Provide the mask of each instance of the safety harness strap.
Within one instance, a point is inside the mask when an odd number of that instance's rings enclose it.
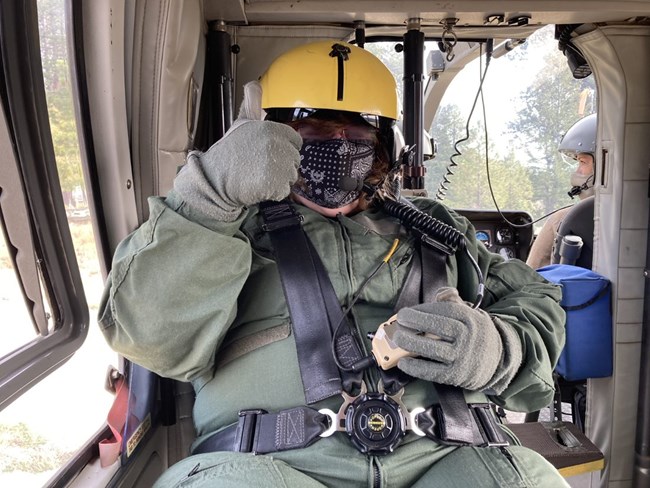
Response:
[[[439,407],[437,412],[439,429],[437,435],[441,441],[448,444],[468,445],[480,445],[484,442],[475,422],[473,420],[462,390],[457,387],[453,387],[448,385],[436,384],[435,386],[439,399]]]
[[[296,344],[301,377],[307,404],[311,404],[342,392],[341,374],[332,354],[329,346],[340,322],[345,321],[340,304],[322,263],[311,242],[302,228],[302,216],[287,202],[268,202],[260,204],[264,222],[263,229],[268,231],[274,249],[274,253],[291,318]],[[345,323],[344,330],[348,332],[336,337],[337,351],[341,354],[342,362],[346,366],[360,359],[361,355],[353,338],[349,333],[349,325]],[[353,387],[356,382],[351,380],[345,375],[345,387]]]
[[[422,285],[422,265],[419,252],[413,253],[411,267],[394,308],[395,313],[396,312],[405,307],[411,307],[422,303],[421,297]]]
[[[483,446],[501,442],[503,435],[496,439],[494,438],[501,432],[497,430],[496,434],[488,434],[487,430],[494,430],[492,423],[485,423],[485,428],[477,414],[473,415],[474,411],[472,404],[468,406],[462,389],[454,386],[439,384],[434,384],[440,401],[435,411],[437,430],[434,438],[442,443],[452,445],[464,445]],[[447,278],[446,267],[447,255],[443,252],[429,246],[423,241],[420,247],[420,251],[422,263],[421,280],[422,284],[421,291],[423,303],[434,301],[438,289],[447,284]]]
[[[421,242],[420,251],[422,263],[422,292],[421,290],[422,300],[418,303],[429,303],[434,301],[438,289],[448,284],[446,266],[447,258],[446,254]]]
[[[316,274],[318,279],[330,326],[335,342],[335,348],[337,357],[344,368],[349,368],[354,364],[359,362],[362,358],[358,343],[352,335],[350,324],[341,307],[326,270],[312,243],[307,237],[307,241],[311,255],[316,257],[314,261]],[[363,373],[344,370],[339,370],[342,381],[343,390],[347,392],[354,392],[360,389]],[[341,324],[340,331],[337,325]]]
[[[248,452],[255,454],[263,454],[307,447],[318,439],[320,434],[328,428],[328,417],[309,407],[298,407],[274,413],[270,413],[261,409],[240,411],[238,423],[214,434],[206,439],[193,450],[193,454],[197,454],[218,451]]]
[[[416,417],[418,429],[423,432],[425,436],[441,444],[457,446],[496,447],[505,447],[510,444],[504,433],[499,426],[489,403],[480,403],[468,404],[454,393],[449,396],[443,393],[445,413],[443,410],[443,403],[430,407]],[[467,423],[466,428],[459,428],[455,422],[460,419],[464,419]],[[458,411],[458,416],[449,415],[450,412]]]
[[[399,296],[395,307],[395,311],[405,307],[411,307],[419,304],[433,301],[437,290],[441,287],[447,285],[446,263],[447,255],[444,253],[428,246],[427,244],[420,242],[418,252],[414,253],[410,270]]]
[[[309,407],[297,407],[273,413],[269,413],[262,409],[243,410],[239,412],[239,419],[238,423],[211,435],[196,446],[192,453],[197,454],[218,451],[229,451],[262,454],[307,447],[322,437],[327,437],[337,430],[344,430],[350,433],[354,426],[354,413],[346,415],[344,419],[331,421],[324,410],[317,411]],[[440,405],[434,405],[416,414],[402,413],[411,416],[415,425],[413,431],[418,435],[423,436],[442,444],[459,446],[472,445],[482,447],[505,447],[509,442],[498,425],[489,403],[463,404],[464,410],[470,413],[468,420],[474,432],[474,437],[470,439],[455,438],[449,431],[449,427],[442,419]],[[375,400],[370,400],[372,412],[384,413]],[[336,418],[335,414],[330,412]]]
[[[337,331],[339,323],[346,320],[326,271],[313,245],[302,228],[302,217],[288,202],[264,202],[260,206],[264,220],[264,230],[269,232],[295,334],[300,370],[307,403],[311,404],[341,392],[341,376],[329,346]],[[493,446],[507,444],[490,411],[477,409],[474,405],[468,405],[461,388],[435,384],[440,403],[421,414],[423,425],[430,425],[425,434],[440,443],[454,445]],[[403,305],[434,301],[436,291],[447,283],[446,254],[437,248],[428,245],[426,235],[420,236],[421,272],[413,271],[407,280],[408,290],[400,295],[398,302]],[[221,439],[235,436],[234,441],[244,445],[235,449],[244,452],[274,452],[259,450],[271,448],[258,445],[256,439],[264,439],[267,435],[263,427],[267,412],[253,411],[256,424],[239,424],[238,431],[217,436]],[[336,338],[338,354],[347,367],[362,356],[346,322],[345,335]],[[389,371],[382,371],[382,380],[394,389],[402,387],[409,380]],[[408,283],[415,280],[419,281],[419,287]],[[248,433],[251,425],[255,434]],[[223,447],[220,443],[221,449],[234,450]],[[305,442],[312,443],[315,438]]]
[[[414,306],[428,301],[432,301],[436,290],[447,283],[446,268],[446,255],[430,248],[425,244],[420,243],[418,251],[413,254],[411,267],[394,308],[395,313],[402,308]],[[386,371],[380,368],[379,371],[385,391],[393,395],[413,379],[395,367]]]
[[[296,342],[298,359],[305,396],[307,404],[312,404],[341,392],[341,382],[338,369],[328,347],[322,346],[331,343],[331,331],[320,285],[315,269],[314,259],[320,259],[311,253],[307,237],[301,227],[302,217],[289,205],[283,202],[263,202],[260,206],[264,222],[263,229],[269,233],[289,310]]]

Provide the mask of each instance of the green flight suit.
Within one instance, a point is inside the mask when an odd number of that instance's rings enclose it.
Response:
[[[161,375],[193,384],[196,394],[194,418],[198,436],[196,444],[210,434],[236,423],[240,409],[259,408],[272,412],[306,404],[288,312],[268,234],[261,229],[262,220],[257,207],[249,208],[233,223],[214,222],[191,210],[173,190],[167,198],[150,198],[150,219],[118,245],[99,313],[100,325],[109,344],[125,357]],[[510,458],[497,449],[447,447],[409,433],[395,452],[381,458],[360,454],[342,432],[302,449],[263,455],[218,452],[192,456],[176,464],[159,481],[160,486],[172,486],[184,479],[182,486],[413,486],[418,480],[426,486],[566,486],[562,478],[542,457],[520,446],[510,447]],[[514,411],[532,411],[550,404],[554,390],[552,372],[564,344],[564,313],[558,304],[562,292],[518,260],[505,261],[476,241],[471,223],[440,204],[423,198],[412,201],[425,212],[461,230],[485,277],[485,295],[481,307],[513,325],[521,340],[524,358],[519,372],[500,396],[491,398],[497,404]],[[413,239],[397,220],[373,208],[348,217],[327,218],[303,206],[295,205],[304,218],[303,226],[322,260],[341,304],[347,305],[359,287],[387,254],[395,238],[401,239],[397,249],[387,265],[369,281],[351,312],[366,354],[371,346],[367,334],[392,315],[415,251]],[[448,281],[466,301],[474,301],[478,278],[467,257],[460,252],[447,260]],[[406,386],[403,401],[408,409],[435,404],[436,392],[430,383],[418,379]],[[337,411],[343,400],[336,395],[311,406]],[[370,390],[377,389],[378,375],[372,368],[364,376]],[[482,393],[466,392],[468,401],[486,400]]]

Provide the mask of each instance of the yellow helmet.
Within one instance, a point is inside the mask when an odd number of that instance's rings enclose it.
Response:
[[[262,76],[260,80],[262,88],[262,108],[297,108],[338,110],[378,116],[394,120],[398,119],[398,103],[395,79],[386,66],[370,52],[350,44],[329,40],[300,45],[279,56]]]

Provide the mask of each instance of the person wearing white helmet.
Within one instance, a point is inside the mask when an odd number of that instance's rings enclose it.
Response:
[[[594,166],[596,146],[596,132],[597,114],[591,114],[577,121],[566,133],[559,144],[558,151],[563,155],[575,161],[576,167],[570,178],[571,187],[567,195],[572,199],[577,196],[581,201],[594,195]],[[534,269],[538,269],[551,263],[555,237],[562,222],[572,207],[567,207],[556,212],[549,217],[537,236],[532,246],[526,263]]]
[[[99,315],[100,327],[111,346],[127,358],[163,376],[192,383],[196,392],[194,419],[198,435],[190,456],[174,465],[157,481],[156,486],[284,487],[435,486],[453,487],[568,486],[558,472],[539,455],[519,445],[498,425],[487,398],[509,409],[535,411],[549,404],[554,394],[552,371],[564,344],[564,313],[559,305],[560,290],[519,261],[506,261],[477,242],[472,224],[441,204],[428,199],[414,199],[408,204],[377,199],[398,169],[393,162],[393,125],[398,117],[396,87],[392,74],[374,55],[353,45],[330,40],[300,45],[277,58],[246,94],[257,93],[261,107],[246,99],[240,120],[205,153],[191,152],[167,197],[150,198],[150,219],[117,247]],[[379,365],[385,358],[370,353],[382,322],[392,328],[391,345],[405,352],[392,367]],[[426,223],[444,224],[443,254],[427,244],[433,241]],[[460,398],[459,421],[449,421],[448,398]],[[435,266],[422,266],[433,253],[437,260]]]

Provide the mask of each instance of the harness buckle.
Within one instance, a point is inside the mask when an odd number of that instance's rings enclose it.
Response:
[[[299,214],[294,215],[286,215],[273,221],[268,221],[261,226],[265,232],[271,232],[283,228],[293,226],[298,226],[302,224],[304,217]]]
[[[417,408],[410,412],[411,424],[411,430],[418,435],[425,436],[443,445],[457,446],[494,447],[506,447],[511,444],[493,414],[491,403],[469,403],[464,405],[468,414],[467,423],[459,427],[456,419],[447,417],[440,405],[434,405],[427,409]]]
[[[272,202],[268,201],[261,204],[260,205],[263,211],[263,219],[264,221],[261,227],[266,232],[271,232],[288,227],[299,226],[301,225],[304,219],[303,215],[296,211],[294,207],[285,202]]]
[[[491,405],[488,403],[474,403],[468,405],[483,438],[484,442],[484,447],[505,447],[509,446],[509,442],[502,430],[499,427],[491,410]]]
[[[318,411],[329,418],[329,426],[319,437],[328,437],[338,431],[346,432],[353,445],[362,453],[370,455],[385,455],[391,453],[399,445],[406,434],[406,430],[413,430],[417,435],[426,435],[417,428],[416,415],[425,409],[417,407],[411,414],[402,402],[403,389],[391,396],[384,392],[383,384],[380,383],[378,392],[368,392],[365,382],[361,382],[361,392],[356,396],[352,396],[343,391],[342,394],[344,401],[337,414],[328,409],[322,409]]]
[[[361,395],[346,409],[346,418],[345,423],[346,431],[352,443],[361,453],[371,455],[386,455],[392,452],[401,442],[406,433],[406,427],[407,421],[404,412],[401,407],[395,400],[384,393],[374,392]]]
[[[250,452],[256,454],[253,448],[255,440],[255,436],[257,420],[257,416],[268,413],[265,409],[243,409],[238,412],[239,418],[235,438],[234,452]]]

